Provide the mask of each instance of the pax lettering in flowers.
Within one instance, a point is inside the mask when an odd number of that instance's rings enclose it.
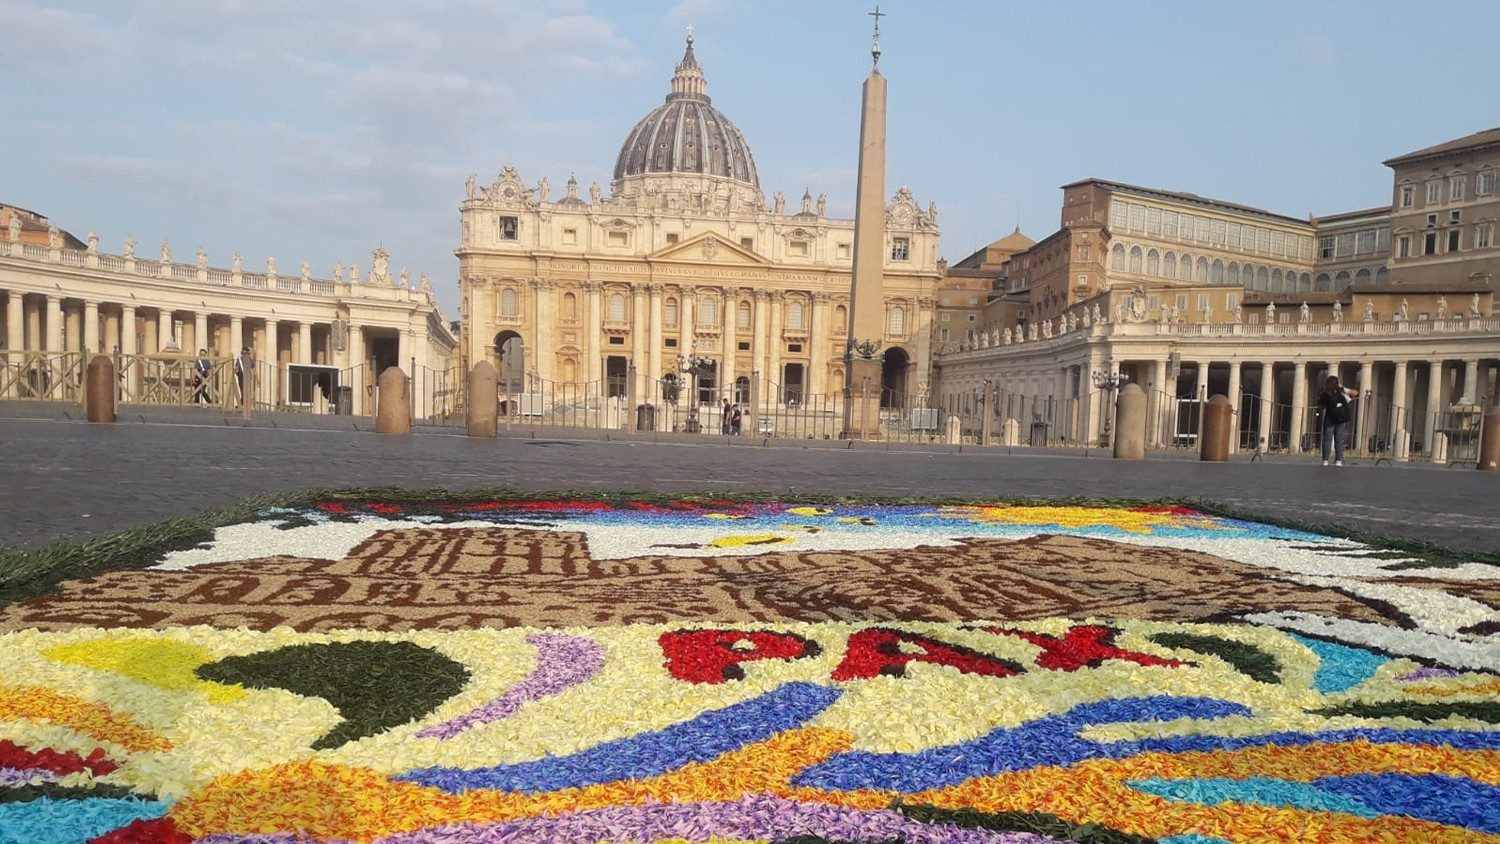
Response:
[[[816,657],[823,651],[817,642],[789,632],[760,630],[692,629],[664,632],[658,639],[669,674],[680,681],[703,684],[717,684],[745,678],[744,664],[767,660],[791,661]],[[981,652],[969,647],[902,630],[874,627],[856,631],[846,638],[842,658],[830,676],[836,681],[852,681],[880,676],[903,677],[908,664],[915,662],[947,666],[964,673],[1001,678],[1025,674],[1026,668],[1016,662]],[[1123,661],[1145,666],[1180,667],[1191,663],[1126,649],[1114,644],[1115,629],[1098,625],[1072,626],[1061,636],[996,627],[978,628],[995,635],[1021,639],[1041,649],[1033,664],[1042,670],[1070,672],[1098,666],[1107,661]]]

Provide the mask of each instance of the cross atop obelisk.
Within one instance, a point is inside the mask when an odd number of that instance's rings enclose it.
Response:
[[[869,439],[881,437],[879,409],[881,403],[883,356],[881,349],[885,336],[884,264],[886,251],[885,226],[886,82],[879,70],[879,18],[885,15],[877,9],[869,14],[875,18],[872,58],[875,62],[863,87],[852,275],[846,351],[844,433],[850,439]]]

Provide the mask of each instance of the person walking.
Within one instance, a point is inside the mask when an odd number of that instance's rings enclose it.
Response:
[[[193,402],[199,404],[212,404],[213,400],[209,391],[209,380],[212,370],[212,364],[209,359],[207,349],[200,349],[198,358],[194,361],[194,391]]]
[[[721,411],[721,434],[726,436],[731,434],[731,402],[727,398],[723,400]]]
[[[1329,376],[1318,398],[1318,406],[1322,419],[1322,465],[1329,465],[1330,452],[1334,453],[1334,466],[1343,466],[1344,442],[1352,409],[1351,401],[1359,396],[1359,391],[1342,387],[1337,376]]]
[[[738,404],[731,406],[730,417],[730,428],[729,433],[733,436],[740,436],[742,424],[742,413]]]

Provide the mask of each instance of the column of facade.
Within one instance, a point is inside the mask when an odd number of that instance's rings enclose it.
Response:
[[[208,322],[208,315],[202,312],[196,312],[194,316],[194,330],[193,343],[195,347],[195,351],[199,349],[206,350],[211,353],[215,351],[209,337]]]
[[[73,306],[64,308],[64,331],[65,335],[64,346],[66,351],[73,352],[79,352],[82,348],[81,336],[82,326],[82,305],[76,302]]]
[[[348,348],[349,360],[352,372],[352,412],[357,415],[364,415],[367,399],[366,391],[368,386],[374,383],[374,376],[368,370],[365,354],[363,328],[353,322],[352,314],[348,328]],[[232,336],[239,333],[239,318],[233,318],[231,325]]]
[[[102,313],[103,321],[102,349],[108,353],[112,353],[120,348],[122,330],[120,314],[106,311]]]
[[[230,319],[230,348],[228,352],[229,356],[238,356],[245,345],[243,329],[243,318],[233,315]],[[170,325],[170,313],[163,311],[164,325]],[[162,342],[164,346],[167,341],[164,335]],[[356,330],[351,323],[351,332]]]
[[[258,367],[257,374],[264,380],[257,385],[260,392],[257,397],[262,401],[275,405],[282,402],[281,387],[279,349],[279,323],[276,319],[266,318],[265,324],[261,358],[268,363]],[[404,370],[409,368],[403,356],[400,360],[400,364]]]
[[[63,320],[60,296],[48,295],[46,299],[45,329],[46,333],[45,350],[52,352],[64,350],[63,327]]]
[[[1470,403],[1477,403],[1483,400],[1484,396],[1480,387],[1479,376],[1480,372],[1478,359],[1469,359],[1464,361],[1465,371],[1462,393],[1462,397]]]
[[[1271,429],[1272,408],[1275,395],[1275,380],[1274,361],[1263,361],[1261,365],[1261,384],[1259,394],[1259,427],[1260,451],[1269,452],[1272,446]]]
[[[1232,360],[1230,364],[1227,394],[1231,407],[1231,436],[1229,446],[1229,450],[1231,454],[1238,452],[1240,444],[1241,418],[1241,397],[1242,363],[1238,360]]]
[[[810,361],[809,392],[814,396],[819,396],[829,392],[827,384],[828,354],[831,339],[829,330],[828,295],[821,292],[812,292],[811,297],[811,320],[809,338],[809,355]]]
[[[305,321],[298,323],[297,347],[295,360],[301,364],[311,364],[315,361],[312,345],[312,323]]]
[[[650,306],[645,285],[636,285],[632,287],[633,298],[631,312],[631,338],[632,352],[631,363],[635,370],[635,376],[631,386],[637,403],[644,403],[650,400],[651,393],[647,391],[649,372],[647,349],[650,318]]]
[[[533,303],[534,347],[532,353],[532,367],[543,380],[552,379],[553,373],[551,364],[555,355],[551,335],[556,323],[551,314],[552,283],[544,279],[536,278],[531,281]]]
[[[1298,361],[1295,365],[1292,386],[1292,414],[1290,428],[1290,441],[1292,453],[1300,453],[1302,449],[1302,441],[1306,428],[1307,388],[1307,361]]]
[[[720,385],[722,396],[734,402],[734,383],[737,375],[736,368],[737,347],[736,318],[737,309],[733,291],[722,291],[719,297],[722,338],[722,356]]]
[[[1088,360],[1078,366],[1077,396],[1078,412],[1078,439],[1083,442],[1094,442],[1097,438],[1097,414],[1094,408],[1092,384],[1094,365],[1093,360]],[[1004,413],[992,423],[997,426],[1004,423]]]
[[[125,369],[127,391],[132,396],[138,395],[141,381],[142,365],[132,357],[139,353],[139,347],[136,324],[137,318],[136,306],[125,303],[122,307],[120,338],[120,350],[123,357],[122,365]]]
[[[764,396],[765,388],[764,381],[772,377],[767,368],[767,312],[769,295],[765,291],[757,290],[753,292],[754,300],[752,355],[753,369],[760,373],[761,384],[756,387]]]
[[[1201,360],[1196,363],[1195,374],[1194,399],[1197,404],[1195,435],[1195,443],[1201,443],[1201,438],[1203,431],[1203,421],[1206,409],[1209,370],[1210,362],[1206,360]]]
[[[585,285],[587,304],[588,321],[584,327],[586,360],[583,374],[587,381],[592,383],[602,381],[602,352],[604,335],[601,308],[601,300],[602,292],[600,283],[596,281],[587,281]]]
[[[781,352],[783,345],[782,329],[783,323],[784,296],[779,290],[770,293],[769,306],[769,334],[767,346],[767,368],[769,376],[778,386],[774,399],[779,403],[784,400],[780,390],[784,378],[781,368]]]
[[[1439,415],[1441,411],[1441,400],[1442,382],[1444,377],[1442,360],[1429,361],[1427,389],[1427,399],[1423,424],[1423,434],[1424,450],[1431,455],[1439,423]]]
[[[169,309],[163,308],[158,311],[156,342],[156,352],[165,353],[170,351],[170,347],[174,340],[173,312]],[[176,344],[181,347],[180,343]]]
[[[101,351],[100,336],[99,306],[97,302],[91,301],[86,301],[84,307],[84,315],[83,338],[84,346],[90,355],[96,354]]]
[[[695,355],[694,341],[695,335],[696,297],[694,289],[690,287],[683,287],[679,296],[678,323],[679,333],[678,344],[679,354],[690,357]]]
[[[648,395],[652,396],[654,400],[660,397],[659,383],[664,374],[662,370],[663,320],[664,299],[661,284],[649,284],[650,306],[650,317],[647,360]]]

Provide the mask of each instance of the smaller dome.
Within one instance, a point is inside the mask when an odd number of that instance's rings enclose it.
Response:
[[[647,174],[698,174],[726,178],[759,187],[758,176],[748,144],[738,127],[714,107],[706,93],[706,79],[693,51],[693,37],[689,34],[684,56],[677,65],[666,100],[637,123],[622,146],[614,172],[616,183],[628,177]]]

